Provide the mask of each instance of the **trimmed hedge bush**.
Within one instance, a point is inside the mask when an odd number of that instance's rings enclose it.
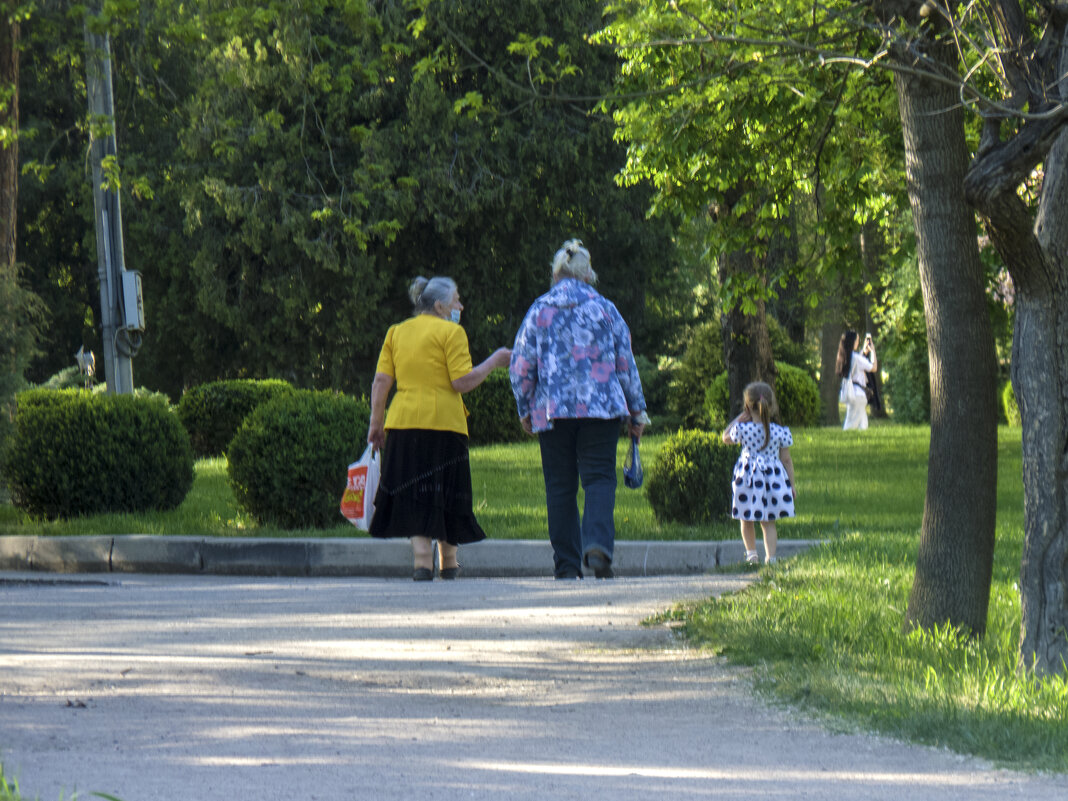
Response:
[[[273,380],[227,380],[207,383],[190,388],[182,395],[177,408],[178,417],[189,433],[194,453],[199,457],[217,456],[224,453],[234,435],[248,414],[260,405],[280,395],[292,393],[294,389],[287,381]]]
[[[370,413],[369,402],[326,391],[294,390],[265,403],[252,411],[234,436],[227,451],[229,482],[239,505],[261,524],[272,524],[284,528],[328,528],[343,522],[338,506],[347,481],[347,466],[358,459],[365,449]]]
[[[1001,393],[1001,401],[1007,423],[1011,426],[1020,427],[1022,424],[1021,416],[1011,382],[1006,382]]]
[[[518,419],[517,409],[507,370],[493,370],[477,388],[463,396],[464,403],[470,413],[468,418],[469,440],[472,445],[479,444],[517,442],[527,438]]]
[[[806,427],[818,425],[820,421],[821,405],[818,386],[813,378],[804,370],[786,363],[775,361],[778,374],[776,381],[775,393],[783,425],[794,427]],[[727,373],[721,373],[709,386],[705,394],[704,404],[705,420],[712,430],[722,430],[728,421],[728,402]]]
[[[779,405],[781,417],[784,425],[798,427],[809,427],[819,425],[821,417],[821,400],[817,383],[805,370],[783,362],[776,362],[778,373],[775,389],[776,399]]]
[[[155,397],[139,398],[126,395],[102,395],[80,390],[31,390],[17,396],[16,430],[1,466],[15,505],[31,514],[51,518],[114,512],[132,512],[173,509],[183,501],[194,481],[193,457],[188,434],[165,402]]]
[[[703,431],[685,430],[672,435],[664,442],[657,457],[646,471],[645,492],[658,522],[678,522],[686,524],[696,524],[730,519],[732,472],[740,452],[740,446],[724,444],[718,435]]]

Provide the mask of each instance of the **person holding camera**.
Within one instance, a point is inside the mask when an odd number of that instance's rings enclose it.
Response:
[[[877,369],[878,364],[871,334],[866,333],[861,353],[856,351],[860,345],[858,333],[848,329],[841,337],[835,370],[842,380],[840,398],[846,405],[846,413],[843,430],[864,430],[868,429],[867,404],[867,374]]]

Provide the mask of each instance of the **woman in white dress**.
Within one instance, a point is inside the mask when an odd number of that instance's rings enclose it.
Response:
[[[865,335],[863,352],[855,352],[860,343],[858,333],[849,329],[841,336],[835,372],[843,379],[840,398],[846,405],[846,414],[843,429],[867,430],[868,426],[868,419],[866,411],[867,399],[867,374],[878,368],[877,358],[870,333]]]

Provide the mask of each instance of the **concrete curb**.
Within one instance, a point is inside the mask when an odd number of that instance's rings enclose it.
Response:
[[[315,538],[273,539],[137,535],[52,537],[0,535],[0,570],[70,573],[143,573],[283,576],[411,577],[411,550],[407,540],[375,540],[368,538]],[[694,575],[742,562],[745,552],[739,541],[675,542],[649,541],[616,541],[612,565],[616,576]],[[488,540],[459,549],[463,577],[546,577],[552,575],[552,549],[547,540]],[[812,540],[779,540],[778,556],[785,559],[819,543]]]

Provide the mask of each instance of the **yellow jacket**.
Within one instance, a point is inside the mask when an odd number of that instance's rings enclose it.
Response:
[[[467,412],[460,394],[451,385],[452,381],[471,372],[472,364],[466,332],[460,325],[430,314],[421,314],[389,328],[378,360],[377,371],[394,377],[397,389],[388,411],[385,422],[385,429],[427,429],[452,431],[468,435]]]

